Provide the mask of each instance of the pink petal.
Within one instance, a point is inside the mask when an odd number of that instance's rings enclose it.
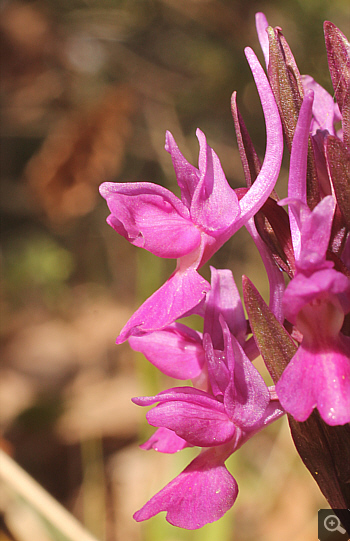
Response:
[[[323,420],[330,425],[341,425],[350,422],[350,339],[342,336],[337,343],[323,351],[311,351],[301,346],[287,367],[276,385],[276,391],[283,408],[292,415],[298,421],[303,422],[308,418],[314,408],[318,409]]]
[[[276,103],[268,80],[255,54],[250,48],[246,48],[245,53],[253,75],[258,91],[263,109],[266,125],[266,149],[264,161],[260,172],[254,183],[239,202],[241,214],[234,225],[234,230],[231,234],[236,231],[250,219],[264,203],[274,187],[279,174],[283,150],[283,137],[280,117]]]
[[[162,511],[167,511],[166,520],[175,526],[191,530],[197,529],[222,517],[233,506],[238,494],[238,487],[236,481],[228,471],[222,461],[216,457],[215,450],[208,450],[201,454],[191,462],[184,471],[161,490],[138,511],[133,515],[136,521],[146,520]]]
[[[171,192],[160,186],[147,183],[129,183],[125,184],[111,183],[103,183],[100,188],[101,195],[106,198],[111,214],[107,219],[108,224],[135,246],[141,247],[160,257],[177,258],[192,252],[200,245],[201,237],[200,232],[191,221],[187,208]]]
[[[188,402],[212,409],[215,409],[219,412],[224,413],[224,405],[218,401],[210,394],[202,390],[192,387],[187,387],[175,387],[161,392],[154,396],[144,397],[133,397],[132,402],[141,406],[148,406],[158,402],[168,402],[177,401]]]
[[[204,333],[203,340],[203,346],[205,351],[207,364],[208,375],[212,391],[215,397],[223,402],[224,393],[229,383],[231,375],[226,363],[227,363],[226,354],[224,351],[214,350],[210,335],[208,333]]]
[[[298,119],[293,140],[291,154],[288,188],[288,197],[293,198],[300,201],[306,205],[306,173],[307,163],[308,143],[310,126],[312,115],[312,107],[314,96],[313,91],[307,91],[303,100]],[[290,206],[290,224],[295,257],[298,258],[300,251],[300,232],[297,219],[294,208]]]
[[[296,324],[296,318],[302,308],[319,296],[324,293],[340,296],[340,302],[343,294],[345,306],[349,290],[350,284],[349,279],[343,274],[332,269],[323,269],[313,273],[311,276],[307,276],[302,273],[297,274],[287,286],[283,299],[283,304],[285,316],[291,323]]]
[[[202,406],[191,402],[174,401],[172,402],[164,402],[149,411],[146,416],[148,421],[152,426],[165,427],[173,431],[192,445],[203,447],[209,447],[223,444],[231,440],[236,430],[236,428],[225,413],[219,411],[213,407]]]
[[[146,332],[150,332],[161,329],[169,325],[200,303],[206,293],[210,290],[210,286],[208,282],[198,274],[196,270],[192,268],[188,268],[182,272],[178,271],[173,274],[164,285],[145,301],[129,320],[122,330],[116,342],[119,344],[125,341],[131,335],[139,335]]]
[[[214,151],[207,143],[204,133],[197,129],[197,136],[200,145],[199,162],[200,179],[193,196],[190,212],[193,222],[201,226],[207,233],[214,234],[226,229],[234,222],[240,212],[237,195],[229,185],[221,166],[219,159]]]
[[[315,134],[318,129],[323,130],[327,130],[331,135],[335,135],[334,125],[341,120],[342,116],[339,110],[339,106],[335,103],[331,95],[309,75],[302,75],[302,83],[305,90],[313,90],[315,97],[312,109],[313,117],[311,127],[311,133]]]
[[[165,147],[166,151],[170,153],[172,160],[178,184],[181,190],[182,202],[189,208],[190,208],[193,195],[199,180],[199,171],[186,160],[181,153],[171,133],[167,130],[166,135],[166,142]]]
[[[264,55],[266,68],[268,69],[269,63],[269,43],[268,36],[266,30],[269,24],[264,13],[259,12],[255,14],[256,28],[258,37],[263,54]]]
[[[141,449],[148,450],[153,449],[158,452],[167,453],[174,453],[179,451],[185,448],[190,446],[185,440],[176,435],[173,431],[163,427],[157,429],[153,435],[144,443],[140,447]]]
[[[244,430],[250,429],[261,422],[270,399],[270,395],[267,387],[261,375],[246,355],[238,341],[234,337],[229,334],[228,329],[224,329],[225,343],[225,351],[228,358],[234,359],[233,377],[225,391],[224,400],[225,411],[235,425]]]
[[[336,203],[334,198],[330,195],[321,200],[311,213],[307,213],[304,218],[302,213],[300,253],[296,263],[297,269],[307,270],[312,270],[318,267],[322,267],[325,260],[330,237],[335,207]]]
[[[232,334],[243,344],[246,336],[247,324],[240,296],[231,271],[224,269],[218,270],[210,266],[211,274],[211,289],[207,297],[204,325],[203,333],[209,333],[213,344],[214,349],[218,349],[223,350],[224,343],[222,329],[219,320],[220,313],[226,322]]]
[[[161,330],[139,336],[130,336],[129,342],[133,350],[142,352],[150,362],[165,374],[173,378],[185,380],[197,377],[201,372],[205,361],[201,335],[188,327],[179,323],[176,323]]]
[[[293,244],[296,257],[295,265],[297,270],[309,274],[310,272],[333,267],[333,263],[326,261],[326,254],[330,238],[336,202],[333,196],[330,195],[323,198],[311,212],[308,206],[299,199],[287,198],[278,203],[289,205]]]

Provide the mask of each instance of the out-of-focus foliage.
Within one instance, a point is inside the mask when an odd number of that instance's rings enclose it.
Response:
[[[258,438],[259,451],[248,445],[244,456],[237,454],[232,465],[243,489],[232,514],[217,525],[211,525],[196,533],[181,532],[164,523],[163,517],[157,517],[147,525],[135,524],[130,515],[174,475],[172,469],[180,471],[182,459],[143,453],[136,448],[146,429],[139,424],[144,414],[128,403],[130,396],[154,392],[154,371],[141,359],[134,360],[127,346],[115,347],[113,341],[134,307],[160,285],[175,267],[130,246],[104,223],[107,210],[97,191],[102,181],[153,181],[176,191],[175,177],[169,155],[163,150],[165,129],[172,131],[184,155],[195,165],[198,153],[195,129],[200,126],[219,156],[232,187],[244,185],[230,111],[230,95],[237,89],[239,106],[258,152],[263,158],[265,134],[260,104],[242,49],[249,44],[261,56],[254,26],[254,12],[263,10],[271,24],[281,26],[301,69],[332,92],[321,24],[328,18],[347,35],[350,29],[350,5],[348,0],[250,0],[54,0],[38,1],[8,0],[0,5],[1,91],[1,189],[2,259],[0,405],[1,445],[102,540],[168,541],[177,539],[294,540],[315,539],[316,510],[323,505],[313,484],[298,464],[283,424]],[[219,251],[212,263],[218,267],[233,267],[236,278],[246,273],[261,291],[267,284],[244,230]],[[3,508],[0,528],[6,533],[6,513]]]

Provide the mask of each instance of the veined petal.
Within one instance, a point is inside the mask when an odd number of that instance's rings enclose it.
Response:
[[[224,413],[224,406],[211,395],[204,391],[191,387],[175,387],[161,392],[154,396],[146,397],[136,397],[131,400],[136,404],[142,406],[148,406],[158,402],[170,402],[177,401],[188,402],[212,409],[215,409],[219,412]]]
[[[174,431],[179,436],[191,444],[202,447],[209,447],[223,444],[231,440],[235,432],[236,428],[227,415],[223,412],[218,411],[216,407],[203,406],[189,401],[184,402],[178,400],[172,401],[162,402],[154,408],[147,412],[146,417],[151,426],[164,427]]]
[[[337,296],[342,304],[342,296],[344,296],[344,307],[347,305],[346,300],[349,294],[350,281],[345,275],[333,269],[326,268],[313,273],[310,277],[306,276],[302,273],[297,274],[293,280],[287,286],[283,299],[283,305],[285,316],[292,324],[296,324],[296,319],[301,309],[307,304],[311,302],[316,298],[323,294],[327,294]]]
[[[149,361],[165,374],[173,378],[185,380],[195,378],[201,373],[205,360],[201,336],[199,333],[180,323],[174,323],[174,324],[158,331],[138,336],[130,336],[129,342],[133,350],[142,352]]]
[[[225,345],[225,351],[232,347],[232,355],[234,359],[234,364],[233,377],[225,392],[224,399],[225,410],[234,424],[243,430],[250,429],[260,422],[269,403],[270,399],[270,395],[267,387],[262,377],[250,360],[249,360],[239,343],[234,336],[230,336],[226,329],[224,332],[227,343]]]
[[[167,485],[144,505],[141,509],[134,514],[134,520],[139,521],[146,520],[162,511],[167,511],[166,520],[175,526],[191,530],[197,529],[222,517],[233,506],[238,494],[238,487],[235,480],[225,467],[222,457],[217,457],[215,448],[202,453],[191,462],[184,471]]]
[[[265,59],[265,63],[267,70],[269,65],[269,43],[268,36],[266,30],[269,24],[264,13],[258,12],[255,16],[256,28],[260,45]]]
[[[182,202],[187,206],[185,207],[190,208],[193,195],[199,180],[200,175],[199,170],[190,164],[181,153],[171,133],[167,130],[166,137],[165,150],[170,153],[178,184],[181,190]]]
[[[331,268],[325,268],[313,273],[311,276],[306,276],[302,273],[297,274],[295,278],[289,283],[286,289],[283,300],[283,304],[285,315],[291,323],[295,324],[297,316],[302,308],[307,304],[311,302],[318,297],[326,295],[332,295],[337,297],[345,310],[348,304],[347,299],[349,295],[350,281],[345,275]]]
[[[276,390],[280,401],[284,409],[292,415],[298,421],[303,422],[308,418],[314,408],[318,409],[323,420],[330,425],[341,425],[350,422],[350,339],[343,336],[332,346],[322,351],[314,351],[304,348],[302,344],[277,383]]]
[[[163,427],[157,429],[153,435],[144,443],[140,447],[141,449],[146,450],[154,449],[155,451],[159,452],[172,454],[181,450],[187,447],[190,447],[191,445],[183,439],[176,435],[173,431]]]
[[[211,274],[211,289],[207,296],[203,333],[209,333],[213,344],[214,349],[218,349],[223,350],[224,344],[222,329],[219,320],[220,313],[226,322],[232,334],[243,344],[244,342],[247,329],[247,324],[240,296],[231,271],[224,269],[218,270],[210,266]]]
[[[307,156],[308,154],[308,142],[312,112],[312,107],[314,96],[313,91],[307,91],[302,103],[295,131],[292,144],[289,179],[288,184],[288,197],[299,200],[303,204],[307,205],[306,188]],[[299,257],[300,249],[301,235],[294,209],[290,206],[290,223],[293,246],[296,259]]]
[[[308,206],[299,199],[287,198],[278,202],[281,204],[289,204],[290,216],[294,222],[294,244],[296,252],[296,258],[295,265],[297,271],[301,271],[307,273],[325,268],[333,267],[333,263],[326,260],[326,254],[331,234],[332,225],[336,202],[333,196],[330,195],[323,198],[311,212]]]
[[[204,133],[197,129],[197,136],[200,145],[199,162],[200,179],[193,195],[190,212],[193,222],[200,226],[207,232],[211,234],[217,234],[231,225],[240,213],[237,196],[234,191],[229,185],[221,166],[219,159],[214,151],[207,143]]]
[[[119,344],[123,342],[132,335],[137,335],[161,329],[169,325],[189,311],[202,301],[205,295],[210,289],[210,285],[205,279],[200,276],[194,268],[190,267],[182,271],[176,271],[161,288],[145,301],[129,320],[122,330],[116,342]]]
[[[307,271],[322,267],[324,264],[330,237],[334,212],[336,203],[333,196],[327,196],[309,213],[301,213],[301,233],[300,252],[296,262],[297,269]]]
[[[208,374],[212,392],[216,398],[223,400],[224,393],[229,383],[231,375],[226,363],[226,356],[224,351],[214,350],[210,335],[208,333],[204,333],[203,340],[203,346],[205,351]]]
[[[192,252],[200,245],[201,237],[200,231],[191,221],[187,207],[171,192],[160,186],[147,183],[129,183],[125,184],[111,183],[103,183],[100,188],[100,193],[107,201],[111,214],[107,219],[108,224],[135,246],[141,247],[160,257],[177,258]]]
[[[271,88],[264,71],[261,66],[255,54],[250,48],[246,48],[245,51],[258,91],[263,109],[266,125],[266,149],[264,161],[260,172],[254,183],[239,202],[241,214],[235,223],[231,234],[236,231],[250,219],[264,203],[274,187],[280,170],[283,150],[283,137],[280,117],[276,103]]]
[[[309,75],[303,75],[302,80],[303,86],[305,90],[312,90],[314,93],[314,100],[312,108],[313,117],[311,125],[311,133],[315,134],[318,129],[322,130],[326,130],[332,135],[336,135],[335,132],[334,125],[341,120],[342,116],[339,110],[339,106],[334,101],[331,95]]]
[[[278,399],[277,395],[274,391],[275,397],[270,397],[270,401],[264,413],[262,420],[262,425],[267,426],[275,421],[281,417],[286,413],[282,407]],[[257,429],[259,426],[257,424]]]

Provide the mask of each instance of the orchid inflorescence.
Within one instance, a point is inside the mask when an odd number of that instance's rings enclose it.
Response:
[[[350,235],[350,45],[339,29],[328,21],[324,26],[328,62],[336,100],[311,77],[300,75],[294,58],[280,28],[271,28],[262,12],[256,16],[257,33],[265,59],[267,75],[252,50],[246,47],[245,53],[257,87],[266,122],[266,152],[261,164],[237,106],[235,92],[232,98],[232,112],[246,183],[246,188],[232,189],[227,181],[218,157],[198,129],[199,153],[198,168],[190,164],[182,155],[172,135],[167,131],[165,148],[171,156],[181,194],[181,200],[164,187],[145,182],[101,184],[100,191],[109,206],[108,224],[131,243],[161,257],[177,259],[176,269],[164,285],[142,304],[126,324],[117,339],[118,344],[128,340],[133,349],[140,352],[163,373],[178,380],[191,380],[192,386],[175,387],[150,397],[133,398],[134,403],[143,406],[157,405],[146,414],[149,424],[158,428],[142,448],[171,454],[186,447],[199,446],[202,450],[186,469],[146,503],[133,517],[139,522],[165,510],[170,524],[193,530],[218,519],[233,505],[238,493],[237,483],[225,466],[226,459],[255,434],[287,413],[296,447],[331,505],[348,504],[349,484],[340,471],[334,438],[343,429],[342,438],[349,437],[350,401]],[[269,307],[247,277],[243,277],[243,289],[248,321],[231,271],[212,268],[210,284],[197,271],[242,226],[246,227],[258,249],[266,269],[270,288]],[[280,201],[274,189],[280,171],[284,142],[290,152],[288,197]],[[261,353],[275,385],[268,387],[252,362]],[[176,320],[194,314],[203,317],[203,334]],[[317,451],[311,441],[319,443]]]

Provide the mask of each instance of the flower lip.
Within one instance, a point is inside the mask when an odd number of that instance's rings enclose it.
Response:
[[[134,515],[134,519],[138,521],[146,520],[162,511],[168,512],[166,518],[169,523],[175,526],[192,530],[200,528],[207,524],[215,521],[222,517],[233,505],[238,495],[238,486],[236,481],[228,471],[224,464],[227,453],[225,449],[223,454],[218,453],[216,449],[209,449],[204,451],[198,456],[173,480],[152,498],[138,511]]]
[[[276,385],[276,390],[282,406],[299,422],[304,422],[312,412],[314,408],[317,408],[322,418],[327,424],[332,426],[350,423],[350,338],[338,334],[321,347],[315,348],[315,342],[308,344],[303,342],[283,373]]]
[[[292,281],[288,285],[284,294],[283,300],[283,304],[285,315],[292,324],[296,324],[296,319],[301,309],[305,306],[321,296],[328,295],[335,295],[338,299],[346,313],[348,306],[347,300],[350,294],[350,282],[348,278],[341,273],[331,268],[324,268],[308,276],[303,273],[298,273]]]

